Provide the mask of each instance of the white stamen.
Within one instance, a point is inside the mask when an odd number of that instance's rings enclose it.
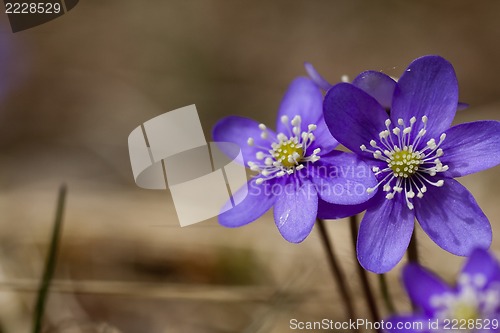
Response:
[[[295,127],[295,126],[299,126],[301,122],[301,118],[300,116],[296,116],[292,119],[291,124],[291,125]]]
[[[390,132],[386,130],[379,133],[379,138],[382,140],[387,138],[388,136],[389,138]]]
[[[278,140],[281,141],[286,141],[288,139],[286,135],[282,133],[279,133],[277,136]]]
[[[477,287],[481,288],[485,286],[486,282],[486,276],[482,274],[477,274],[473,276],[473,282]]]

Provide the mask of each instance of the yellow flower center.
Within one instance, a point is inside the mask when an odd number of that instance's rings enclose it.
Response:
[[[475,320],[480,318],[480,315],[476,306],[470,305],[472,304],[458,303],[454,308],[452,314],[453,312],[453,318],[449,318],[452,319],[464,320],[466,321],[471,320]]]
[[[396,177],[402,177],[407,178],[417,172],[419,168],[419,165],[423,163],[420,153],[412,152],[407,146],[403,150],[395,151],[390,158],[388,165],[391,169]]]
[[[293,137],[285,141],[280,142],[278,146],[274,150],[272,155],[276,161],[280,161],[282,165],[286,168],[290,168],[296,165],[303,157],[303,147],[298,142],[297,138]]]

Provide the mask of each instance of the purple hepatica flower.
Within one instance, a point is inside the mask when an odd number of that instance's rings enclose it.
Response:
[[[492,234],[490,224],[470,193],[453,178],[463,176],[495,166],[500,163],[500,121],[479,121],[450,127],[457,108],[458,86],[453,67],[443,58],[436,56],[425,56],[414,61],[395,85],[389,116],[384,107],[378,100],[353,84],[341,83],[333,86],[325,96],[324,107],[326,123],[336,139],[365,160],[371,167],[378,179],[378,185],[367,190],[376,194],[361,223],[357,247],[358,259],[363,267],[377,273],[383,273],[393,268],[401,259],[408,246],[414,226],[415,217],[431,239],[444,249],[456,255],[468,255],[473,248],[490,246]]]
[[[241,149],[243,157],[250,169],[258,174],[248,182],[248,193],[243,189],[234,194],[234,201],[241,203],[219,215],[219,223],[227,227],[238,227],[252,222],[274,206],[274,218],[279,231],[287,241],[297,243],[302,241],[310,234],[316,218],[340,218],[353,215],[367,208],[366,203],[374,194],[366,192],[366,188],[375,186],[377,182],[369,167],[354,154],[333,150],[339,144],[331,135],[324,121],[322,109],[323,95],[312,81],[306,78],[297,78],[291,84],[280,106],[277,122],[277,134],[264,125],[247,118],[232,116],[220,120],[213,129],[213,137],[215,141],[236,143]]]
[[[403,272],[403,283],[412,302],[419,308],[418,312],[411,315],[402,315],[394,316],[385,321],[385,327],[389,333],[432,332],[495,332],[500,330],[500,267],[498,263],[486,250],[475,248],[458,277],[456,287],[450,287],[434,275],[418,265],[414,264],[407,265]]]

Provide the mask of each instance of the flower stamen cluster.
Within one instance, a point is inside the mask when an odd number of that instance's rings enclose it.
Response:
[[[435,310],[435,315],[442,323],[446,319],[452,319],[463,320],[467,322],[470,320],[474,321],[479,319],[494,318],[496,312],[500,305],[500,292],[499,285],[495,283],[484,289],[487,282],[486,276],[482,274],[476,274],[472,276],[468,274],[462,274],[459,278],[458,283],[460,288],[458,293],[446,293],[433,296],[430,301],[432,306]]]
[[[258,172],[256,184],[261,184],[265,181],[274,178],[292,174],[296,171],[300,170],[304,168],[304,164],[309,162],[314,163],[321,158],[317,155],[322,150],[318,147],[308,154],[308,150],[315,138],[313,132],[318,126],[314,124],[309,124],[306,131],[301,131],[301,117],[297,115],[290,121],[288,116],[284,115],[280,120],[287,128],[288,133],[280,133],[276,136],[277,141],[269,139],[269,132],[264,124],[258,125],[261,132],[261,138],[270,140],[271,149],[268,147],[256,146],[262,150],[256,152],[255,157],[258,162],[252,161],[248,162],[248,165],[252,171]],[[255,142],[255,138],[251,137],[247,141],[248,146],[254,146]]]
[[[359,146],[362,151],[372,153],[374,158],[387,163],[387,167],[381,169],[376,166],[372,168],[376,176],[383,175],[382,180],[374,187],[366,189],[369,194],[381,185],[387,199],[393,199],[395,195],[404,192],[407,208],[414,209],[412,199],[416,196],[421,199],[427,190],[427,185],[442,187],[445,181],[441,179],[433,182],[430,178],[448,170],[448,166],[441,163],[440,158],[444,153],[441,146],[446,137],[445,133],[441,134],[438,142],[434,139],[430,139],[425,145],[421,145],[421,140],[425,136],[428,117],[424,115],[421,119],[423,125],[416,135],[412,135],[415,131],[416,117],[411,117],[409,126],[406,125],[403,119],[398,119],[397,125],[391,128],[392,123],[390,119],[385,120],[386,129],[379,133],[379,142],[371,139],[370,146],[374,149],[370,149],[363,145]]]

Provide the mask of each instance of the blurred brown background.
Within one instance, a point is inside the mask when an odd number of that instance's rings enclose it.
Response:
[[[47,306],[46,332],[289,332],[289,320],[343,319],[343,310],[315,230],[302,245],[289,244],[281,238],[269,214],[248,226],[232,230],[220,227],[215,220],[180,229],[169,192],[141,190],[134,185],[128,158],[127,137],[132,129],[154,116],[187,105],[196,104],[208,140],[213,123],[230,113],[252,117],[272,126],[282,94],[293,77],[304,75],[303,62],[308,60],[333,83],[345,73],[352,78],[365,69],[376,69],[398,77],[413,58],[428,54],[438,54],[453,62],[460,82],[461,100],[472,105],[457,116],[456,122],[500,118],[500,43],[500,1],[297,1],[180,0],[176,1],[81,0],[79,5],[63,17],[33,29],[12,34],[5,15],[1,13],[0,116],[0,332],[29,332],[33,300],[50,236],[58,185],[64,182],[70,187],[57,278]],[[494,227],[494,250],[500,250],[499,168],[461,179],[478,201]],[[358,317],[367,316],[359,291],[346,221],[331,221],[329,229],[356,296]],[[420,246],[424,264],[451,279],[463,261],[440,249],[419,230]],[[409,311],[409,306],[399,286],[399,267],[389,274],[391,289],[401,311]]]

